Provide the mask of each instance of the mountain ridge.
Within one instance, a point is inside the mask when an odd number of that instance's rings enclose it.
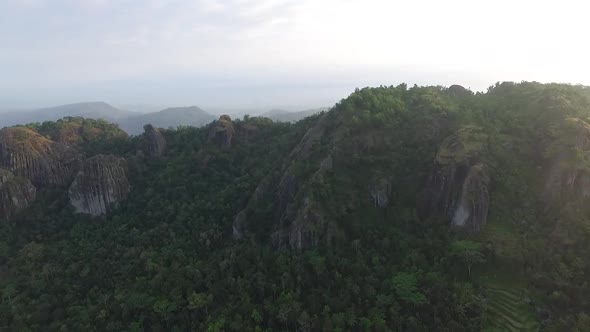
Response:
[[[0,136],[3,176],[0,186],[0,205],[6,218],[0,222],[0,260],[8,272],[1,288],[0,325],[15,330],[45,326],[49,330],[126,330],[269,330],[342,331],[346,330],[461,331],[524,330],[581,331],[588,326],[590,253],[590,96],[588,87],[530,82],[502,82],[490,87],[486,93],[475,93],[460,86],[386,86],[358,89],[329,110],[294,123],[272,121],[264,117],[246,117],[238,121],[225,114],[206,126],[163,129],[145,126],[143,135],[123,136],[117,126],[76,118],[2,131]],[[67,158],[69,149],[77,162]]]

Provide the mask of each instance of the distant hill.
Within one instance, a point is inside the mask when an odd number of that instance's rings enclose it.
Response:
[[[274,121],[283,122],[295,122],[305,118],[312,115],[319,113],[323,111],[327,111],[330,109],[327,107],[322,107],[324,108],[319,108],[306,110],[302,111],[296,111],[292,112],[284,110],[277,109],[266,112],[259,115],[258,116],[268,117]]]
[[[186,125],[199,127],[210,122],[215,120],[217,117],[195,106],[189,107],[180,107],[168,108],[162,111],[132,116],[118,121],[117,122],[123,130],[130,134],[140,134],[143,130],[143,126],[148,123],[160,128],[177,127],[180,125]]]
[[[141,113],[122,110],[112,106],[104,102],[85,102],[32,110],[9,111],[0,113],[0,128],[20,124],[37,123],[41,123],[45,121],[56,121],[65,117],[81,117],[91,119],[101,119],[118,124],[121,128],[129,134],[135,135],[142,133],[144,124],[151,124],[155,127],[165,128],[172,127],[176,127],[180,125],[201,126],[215,120],[217,117],[195,106],[168,108],[161,111],[149,113]]]
[[[138,113],[121,110],[110,105],[104,102],[84,102],[32,110],[11,111],[0,113],[0,127],[11,126],[18,124],[23,124],[48,121],[55,121],[64,117],[80,117],[98,119],[103,119],[108,121],[115,122],[123,118],[129,117]]]

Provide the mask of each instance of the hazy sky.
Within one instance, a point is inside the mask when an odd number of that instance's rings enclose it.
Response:
[[[329,105],[350,93],[355,87],[406,82],[410,84],[461,84],[476,90],[483,90],[496,81],[509,80],[553,81],[590,84],[588,35],[590,31],[589,8],[584,1],[450,0],[155,0],[0,0],[0,108],[41,106],[71,102],[102,100],[116,104],[199,105],[205,107],[305,107]]]

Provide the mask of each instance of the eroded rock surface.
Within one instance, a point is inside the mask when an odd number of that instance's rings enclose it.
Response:
[[[211,124],[209,129],[208,136],[208,142],[216,145],[222,148],[231,148],[232,140],[235,134],[235,132],[231,118],[227,115],[222,115],[219,119]]]
[[[74,206],[76,212],[88,214],[95,216],[102,215],[106,213],[110,205],[120,202],[126,199],[130,190],[130,185],[127,176],[126,163],[125,159],[109,155],[98,155],[89,159],[85,160],[80,170],[77,174],[69,190],[70,203]]]
[[[546,153],[548,158],[547,165],[548,170],[545,183],[544,195],[547,202],[553,204],[561,200],[576,200],[590,198],[590,168],[586,161],[590,159],[590,124],[578,118],[567,118],[555,130],[556,138],[548,145]]]
[[[486,141],[487,137],[479,127],[467,127],[461,129],[443,141],[436,156],[424,196],[419,204],[419,212],[422,218],[436,217],[446,219],[452,227],[460,228],[472,232],[478,232],[486,224],[489,205],[489,175],[483,158],[486,152]]]
[[[155,159],[159,158],[163,155],[166,150],[167,143],[164,137],[158,129],[153,127],[150,123],[144,126],[144,138],[143,149],[148,156]]]
[[[76,152],[64,145],[53,141],[45,137],[26,127],[11,127],[0,130],[0,167],[12,171],[15,175],[23,177],[30,180],[35,186],[42,186],[50,184],[67,184],[78,164],[79,156]]]
[[[0,168],[0,218],[7,218],[24,209],[30,205],[34,200],[36,196],[36,189],[29,180],[24,178],[15,176],[12,172]]]

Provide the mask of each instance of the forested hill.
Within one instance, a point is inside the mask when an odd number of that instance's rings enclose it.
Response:
[[[169,130],[145,126],[143,135],[130,137],[109,122],[74,118],[0,130],[0,330],[13,331],[539,331],[588,331],[589,317],[590,231],[590,88],[582,86],[507,82],[491,86],[486,93],[474,93],[462,87],[384,87],[359,89],[329,110],[294,123],[276,123],[267,118],[249,117],[236,121],[225,115],[201,128],[185,127]]]

